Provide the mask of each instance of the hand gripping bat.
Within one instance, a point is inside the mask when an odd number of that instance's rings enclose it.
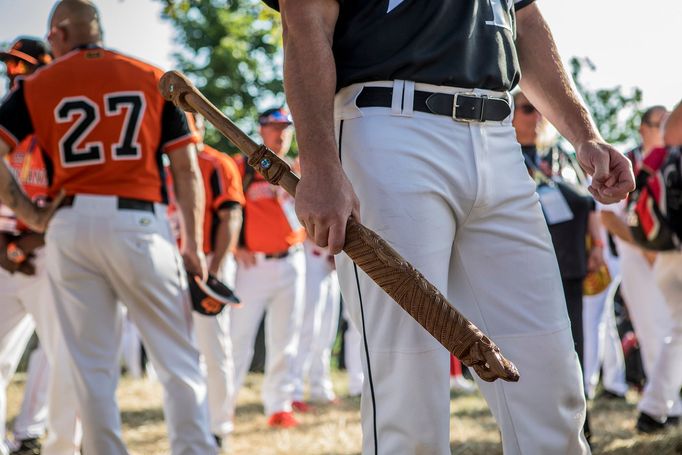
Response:
[[[473,324],[454,308],[436,288],[417,270],[374,232],[351,218],[347,221],[344,252],[403,309],[408,313],[450,352],[475,371],[483,380],[491,382],[499,378],[512,382],[518,381],[520,375],[514,364],[502,356],[498,347]],[[187,112],[199,112],[241,151],[248,156],[248,162],[272,184],[280,185],[294,197],[299,179],[286,163],[265,146],[256,144],[216,107],[202,95],[192,82],[179,72],[170,71],[161,78],[159,88],[165,98]]]

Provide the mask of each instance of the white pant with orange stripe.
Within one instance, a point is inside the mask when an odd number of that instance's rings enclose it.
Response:
[[[303,319],[301,327],[299,345],[295,365],[295,381],[293,397],[295,401],[304,401],[304,387],[307,378],[310,388],[310,400],[315,401],[333,401],[336,397],[330,375],[331,350],[336,336],[338,326],[340,305],[340,294],[337,275],[333,265],[329,262],[327,250],[316,246],[308,239],[304,244],[306,259],[306,287]]]
[[[236,279],[236,293],[244,305],[240,308],[236,308],[231,312],[230,331],[232,337],[235,372],[235,392],[239,392],[247,373],[253,357],[255,340],[260,323],[265,313],[265,331],[266,357],[265,374],[262,386],[262,397],[266,415],[271,415],[278,412],[291,412],[294,386],[294,364],[297,352],[303,311],[305,283],[305,257],[300,247],[283,258],[265,259],[261,253],[256,254],[256,265],[247,268],[238,265]],[[236,407],[236,393],[233,399],[232,408]]]
[[[335,116],[341,162],[359,198],[362,222],[378,233],[440,289],[450,302],[498,344],[504,354],[517,365],[521,375],[519,383],[477,381],[501,430],[504,454],[581,454],[590,453],[582,432],[585,406],[582,378],[573,344],[556,257],[534,185],[527,172],[511,121],[463,124],[448,117],[413,111],[413,91],[456,93],[459,89],[397,81],[366,84],[393,88],[393,107],[356,108],[354,101],[364,84],[347,86],[336,95]],[[366,375],[361,404],[364,454],[421,454],[442,455],[450,453],[449,353],[346,257],[340,254],[337,263],[342,292],[352,318],[363,335],[363,362]],[[479,94],[500,97],[506,94],[474,89]]]
[[[118,302],[124,302],[131,318],[139,330],[148,353],[164,389],[164,414],[167,421],[172,455],[203,455],[215,453],[217,448],[209,430],[205,382],[199,367],[199,354],[193,343],[193,330],[184,269],[166,217],[165,205],[155,204],[155,212],[117,209],[117,198],[109,196],[76,195],[73,206],[59,209],[50,222],[46,233],[47,261],[51,287],[55,294],[58,318],[65,339],[83,423],[83,448],[85,453],[114,455],[127,453],[121,438],[120,415],[114,397],[119,374],[118,358],[121,324],[121,313]]]
[[[30,366],[31,370],[27,384],[21,414],[17,417],[15,438],[40,437],[46,423],[42,420],[47,418],[48,438],[42,452],[48,455],[72,455],[77,452],[80,445],[80,433],[77,421],[77,407],[75,391],[68,372],[65,349],[56,320],[56,313],[45,267],[44,250],[37,251],[35,276],[28,276],[18,273],[11,275],[0,268],[0,382],[0,428],[5,429],[6,389],[35,327],[48,363],[42,361],[39,352],[37,357],[32,356]],[[46,400],[49,406],[47,415],[43,414]],[[0,454],[8,448],[0,446]]]
[[[232,309],[227,307],[218,316],[207,316],[193,311],[193,316],[197,345],[202,356],[202,365],[206,378],[207,384],[210,424],[211,431],[214,435],[224,438],[234,430],[234,410],[231,404],[234,396],[234,365],[232,351],[232,343],[230,333],[230,316]],[[236,265],[233,255],[229,253],[225,259],[217,277],[232,289],[234,289]]]

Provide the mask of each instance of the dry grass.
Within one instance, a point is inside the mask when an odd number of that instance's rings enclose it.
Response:
[[[300,415],[301,426],[291,430],[271,430],[267,427],[260,400],[259,386],[262,376],[253,374],[248,377],[246,386],[241,392],[237,414],[236,429],[227,452],[236,455],[249,454],[342,455],[359,454],[360,447],[359,399],[345,398],[338,406],[318,406],[313,414]],[[682,454],[682,429],[676,429],[657,436],[640,436],[633,432],[637,395],[629,394],[627,403],[604,401],[597,401],[591,404],[595,454],[650,454],[663,455]],[[161,455],[169,452],[161,408],[161,388],[157,383],[146,380],[134,381],[123,379],[118,394],[124,423],[123,434],[132,455]],[[501,454],[498,431],[483,399],[478,394],[471,396],[452,396],[452,453],[466,455],[482,454],[489,455]],[[23,376],[18,376],[8,389],[8,416],[12,418],[17,412],[23,387]],[[334,379],[337,385],[345,384],[345,375],[336,372]],[[338,387],[339,396],[346,396],[343,387]]]

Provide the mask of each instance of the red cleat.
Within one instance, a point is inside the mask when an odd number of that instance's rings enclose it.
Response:
[[[306,403],[302,401],[293,401],[292,403],[292,407],[293,411],[300,413],[308,413],[312,411],[312,407]]]
[[[292,412],[281,411],[273,414],[269,417],[268,421],[268,425],[272,428],[292,428],[298,426],[298,421],[294,417]]]

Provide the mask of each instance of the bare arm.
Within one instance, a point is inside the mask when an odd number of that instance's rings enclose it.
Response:
[[[682,102],[680,102],[670,115],[665,125],[664,138],[666,145],[682,145]]]
[[[242,223],[242,210],[240,206],[222,209],[217,212],[219,223],[216,229],[215,244],[212,259],[208,269],[211,274],[216,275],[228,251],[234,251],[239,237]]]
[[[285,91],[296,125],[300,156],[301,180],[297,188],[296,212],[311,238],[320,246],[328,246],[333,254],[338,253],[344,245],[346,222],[350,216],[359,217],[359,204],[351,186],[340,165],[334,132],[333,106],[336,87],[336,73],[332,47],[333,34],[339,10],[337,0],[280,0],[284,34],[284,73]]]
[[[603,245],[601,240],[601,236],[599,215],[597,211],[591,211],[588,218],[588,233],[592,240],[590,247],[591,248],[588,252],[588,271],[596,271],[604,264]]]
[[[634,239],[627,224],[617,215],[613,212],[604,210],[600,212],[601,214],[601,221],[605,228],[613,235],[626,242],[634,245]]]
[[[169,154],[170,166],[174,184],[178,209],[182,215],[184,230],[184,246],[183,257],[187,272],[206,278],[206,267],[202,249],[203,243],[203,225],[204,191],[194,145],[188,145]]]
[[[542,16],[537,5],[534,3],[519,11],[517,21],[517,47],[523,76],[520,85],[528,98],[574,147],[581,165],[594,178],[589,190],[598,201],[608,203],[619,201],[635,188],[630,162],[614,148],[605,143],[594,124],[588,111],[574,88],[569,77],[564,68],[549,27]]]

